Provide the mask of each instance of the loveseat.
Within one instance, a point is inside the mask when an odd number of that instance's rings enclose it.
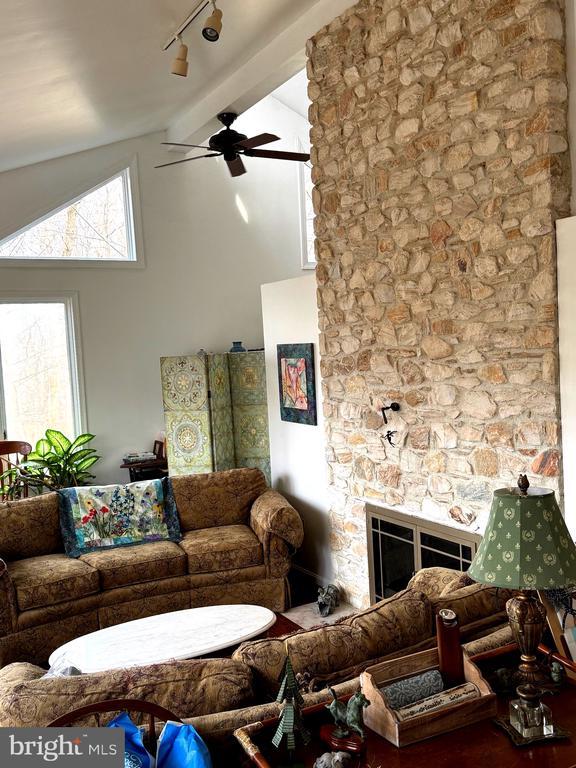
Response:
[[[202,659],[63,678],[43,678],[45,670],[31,664],[17,663],[0,670],[0,727],[43,726],[71,709],[106,698],[143,698],[164,706],[195,725],[215,754],[226,754],[225,762],[215,760],[215,765],[235,765],[229,750],[234,747],[233,731],[243,725],[277,715],[280,707],[274,702],[284,661],[288,651],[296,673],[304,678],[304,703],[309,705],[329,700],[326,684],[330,685],[340,694],[350,693],[358,687],[358,673],[368,665],[431,647],[435,642],[435,614],[440,608],[451,607],[459,617],[464,647],[470,655],[509,643],[512,639],[504,610],[510,592],[471,583],[465,574],[442,568],[429,568],[418,572],[405,590],[334,625],[294,633],[285,637],[254,640],[242,644],[230,659]]]
[[[254,603],[279,611],[286,609],[286,578],[291,565],[291,554],[302,544],[303,530],[300,516],[279,493],[268,488],[263,474],[257,469],[246,468],[208,474],[169,478],[182,530],[181,542],[161,541],[90,552],[74,560],[64,553],[59,521],[58,493],[51,493],[0,505],[0,666],[19,660],[44,664],[53,649],[76,637],[114,624],[159,613],[213,604]]]

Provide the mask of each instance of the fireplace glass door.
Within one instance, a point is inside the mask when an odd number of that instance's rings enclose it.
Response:
[[[416,571],[422,568],[437,566],[466,571],[470,565],[481,537],[477,534],[424,520],[417,517],[368,505],[367,516],[369,539],[371,596],[373,603],[386,598],[405,588]]]

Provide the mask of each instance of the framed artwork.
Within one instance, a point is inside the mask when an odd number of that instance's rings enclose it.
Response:
[[[283,344],[277,346],[277,356],[281,419],[285,421],[313,425],[317,423],[313,344]]]
[[[300,211],[301,257],[301,265],[303,269],[315,269],[316,265],[314,221],[315,216],[312,198],[312,192],[314,185],[312,181],[311,165],[311,161],[298,163],[299,181]],[[296,144],[296,151],[301,152],[307,152],[309,151],[298,138]]]
[[[576,661],[576,589],[558,589],[556,590],[538,591],[539,598],[546,610],[548,625],[558,652],[572,661]],[[567,675],[576,680],[576,673],[566,668]]]

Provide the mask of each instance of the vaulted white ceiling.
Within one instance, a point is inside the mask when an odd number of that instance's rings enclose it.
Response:
[[[170,63],[175,54],[175,45],[164,53],[161,46],[195,5],[197,0],[0,0],[0,171],[166,128],[171,141],[182,141],[208,134],[214,126],[214,115],[225,108],[245,109],[303,67],[305,39],[351,4],[351,0],[219,0],[224,14],[224,27],[219,43],[209,43],[200,36],[203,21],[210,11],[206,10],[183,35],[189,47],[189,77],[183,78],[170,75]]]

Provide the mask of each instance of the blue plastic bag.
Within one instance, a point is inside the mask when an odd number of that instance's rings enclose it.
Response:
[[[167,721],[159,737],[157,755],[157,768],[212,768],[212,763],[208,748],[196,730],[192,725]]]
[[[130,717],[126,712],[122,712],[110,721],[107,727],[114,728],[123,728],[125,732],[125,743],[124,764],[125,768],[155,768],[156,759],[145,749],[140,729],[132,721]]]

